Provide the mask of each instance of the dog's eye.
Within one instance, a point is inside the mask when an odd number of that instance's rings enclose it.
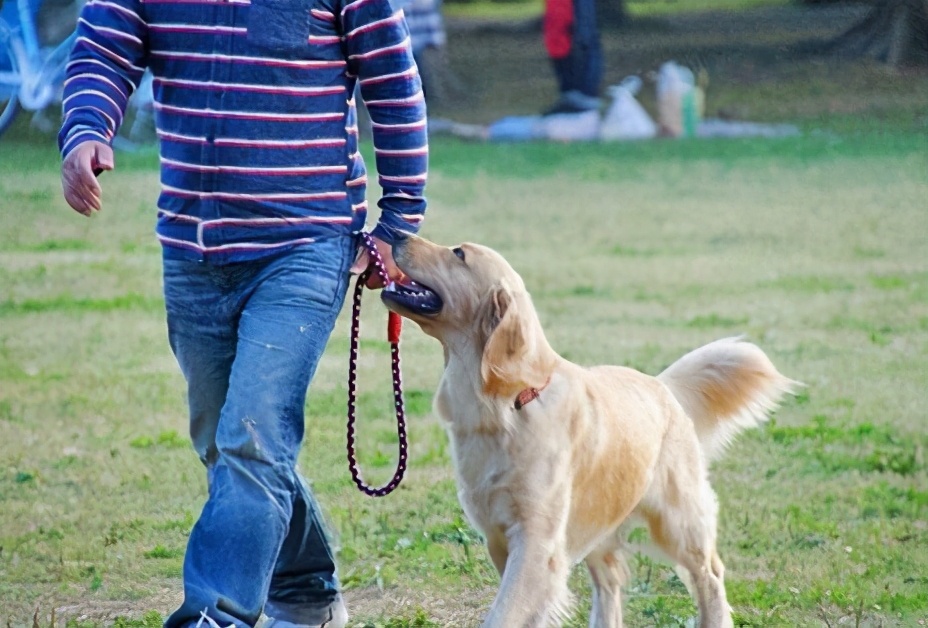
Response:
[[[452,252],[460,259],[465,262],[465,254],[462,248],[460,247],[456,247],[458,248],[454,248]]]

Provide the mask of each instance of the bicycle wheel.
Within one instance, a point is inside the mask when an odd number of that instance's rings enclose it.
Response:
[[[9,128],[20,109],[18,94],[21,81],[20,68],[12,47],[11,33],[8,27],[0,20],[0,137]]]
[[[8,129],[21,109],[17,97],[14,96],[5,101],[0,100],[0,138]]]

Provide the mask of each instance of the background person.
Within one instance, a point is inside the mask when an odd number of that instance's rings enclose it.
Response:
[[[427,142],[424,100],[404,18],[385,0],[319,0],[311,6],[302,0],[254,0],[250,3],[144,3],[139,0],[91,0],[82,11],[65,90],[63,123],[59,136],[64,197],[75,210],[88,216],[101,209],[101,189],[94,174],[115,168],[110,142],[121,124],[127,100],[148,67],[152,73],[162,184],[156,233],[163,246],[164,284],[169,342],[188,384],[191,438],[208,474],[209,497],[189,537],[183,568],[184,602],[164,623],[169,628],[194,626],[203,613],[221,626],[253,627],[263,611],[278,621],[306,625],[344,626],[348,617],[339,593],[333,557],[314,497],[295,469],[303,433],[306,390],[341,307],[367,213],[365,164],[358,150],[354,89],[357,82],[370,111],[382,197],[380,218],[373,232],[390,274],[397,277],[389,244],[418,228],[426,207]]]
[[[394,0],[393,5],[403,10],[410,34],[411,47],[423,87],[423,92],[429,105],[445,103],[461,90],[460,82],[451,71],[447,56],[447,37],[442,10],[442,0]],[[371,120],[364,107],[362,99],[358,108],[358,122],[361,137],[367,141],[371,136]]]
[[[553,66],[560,97],[544,114],[587,112],[600,107],[601,101],[599,97],[603,73],[603,61],[599,31],[597,25],[595,0],[546,0],[543,18],[543,34],[545,47]]]
[[[439,85],[443,78],[440,74],[449,71],[445,50],[447,38],[442,11],[442,0],[405,0],[399,3],[404,12],[409,29],[413,54],[422,78],[424,90],[427,99],[431,98],[433,92],[440,89]]]

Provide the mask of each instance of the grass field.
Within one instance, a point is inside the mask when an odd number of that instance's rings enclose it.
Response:
[[[494,246],[523,274],[554,348],[575,362],[626,364],[654,374],[689,349],[722,336],[745,334],[764,348],[784,373],[808,385],[765,429],[746,434],[714,468],[713,481],[721,502],[720,552],[726,563],[729,599],[742,626],[916,626],[928,624],[928,482],[925,402],[928,377],[928,79],[921,73],[892,73],[874,66],[805,60],[801,65],[754,48],[736,58],[692,44],[712,74],[710,109],[733,108],[755,119],[796,122],[804,134],[776,140],[661,141],[623,145],[481,145],[440,138],[433,142],[426,237],[449,245],[464,239]],[[206,493],[202,470],[186,441],[184,384],[166,342],[152,204],[159,187],[154,153],[117,155],[117,172],[104,175],[106,210],[91,221],[72,213],[60,197],[54,148],[25,131],[0,144],[0,566],[0,626],[50,626],[53,613],[60,626],[155,626],[179,601],[182,549]],[[464,520],[457,502],[446,439],[429,406],[441,369],[441,347],[408,324],[404,332],[403,361],[411,446],[410,470],[399,492],[381,500],[364,497],[351,484],[344,452],[348,329],[345,309],[310,393],[305,447],[300,460],[337,534],[339,560],[354,627],[471,626],[478,624],[499,584],[478,536]],[[359,428],[362,469],[371,483],[390,477],[395,451],[383,309],[371,294],[364,315]],[[629,626],[683,626],[696,610],[669,566],[637,556],[626,598]],[[551,88],[543,67],[512,100],[480,96],[470,119],[536,109]],[[673,21],[647,55],[639,49],[611,70],[617,75],[666,55]],[[572,580],[579,599],[571,627],[584,626],[589,603],[586,576],[579,568]],[[491,75],[497,89],[514,78],[506,65]],[[498,41],[517,60],[524,40]],[[642,35],[606,38],[611,50]],[[491,57],[485,46],[473,47],[478,60]],[[483,85],[478,94],[505,93]]]

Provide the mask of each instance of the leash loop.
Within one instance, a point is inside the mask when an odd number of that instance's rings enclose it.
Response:
[[[397,465],[393,478],[386,484],[378,488],[367,485],[361,477],[356,457],[355,436],[357,385],[357,363],[359,352],[360,322],[360,310],[364,285],[372,273],[368,268],[357,277],[353,297],[350,340],[348,391],[347,453],[351,476],[360,491],[372,497],[381,497],[389,494],[397,488],[404,476],[408,459],[408,446],[402,389],[399,344],[401,325],[401,317],[391,310],[388,315],[388,340],[391,346],[392,376],[399,445]],[[364,245],[369,254],[375,270],[386,284],[390,281],[382,259],[372,237],[367,233],[362,232],[361,237]]]

